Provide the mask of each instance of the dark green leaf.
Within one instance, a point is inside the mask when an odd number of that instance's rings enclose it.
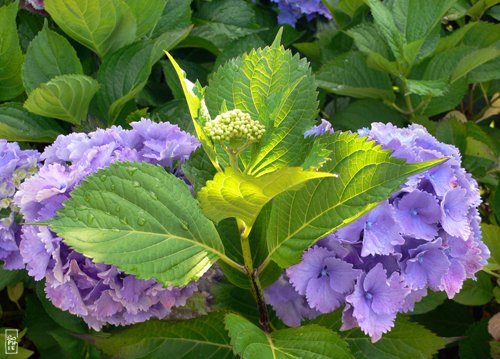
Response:
[[[157,37],[166,32],[176,31],[187,27],[191,25],[191,0],[169,0],[164,8],[160,18],[154,30],[153,35],[154,38]]]
[[[483,236],[483,241],[488,247],[491,253],[491,257],[490,259],[500,265],[500,227],[492,224],[482,223],[481,228]]]
[[[202,276],[218,258],[226,258],[221,240],[213,224],[204,216],[185,183],[159,166],[143,163],[122,163],[118,162],[89,176],[83,184],[73,191],[71,197],[55,218],[48,222],[53,230],[70,246],[98,262],[115,265],[124,272],[136,275],[139,279],[149,279],[154,278],[166,285],[184,285]]]
[[[140,41],[125,47],[113,53],[106,57],[97,74],[97,79],[101,85],[100,91],[97,94],[96,99],[100,109],[103,114],[107,115],[108,123],[113,124],[116,120],[127,102],[133,99],[145,86],[152,69],[153,52],[154,48],[154,41]]]
[[[373,69],[367,66],[366,60],[362,54],[358,52],[352,52],[345,55],[337,57],[336,59],[324,65],[317,74],[317,82],[319,87],[337,94],[361,98],[372,98],[393,101],[394,95],[391,82],[388,75],[382,72]]]
[[[216,171],[205,152],[201,148],[191,155],[190,159],[182,165],[182,169],[187,178],[193,186],[195,192],[199,192],[202,187],[204,187],[207,181],[212,179],[216,173]]]
[[[125,0],[129,7],[136,20],[137,25],[136,38],[140,38],[146,35],[150,35],[153,29],[154,29],[160,18],[168,0]]]
[[[0,7],[0,96],[0,101],[11,100],[23,92],[23,86],[21,76],[21,67],[24,60],[19,41],[16,23],[16,16],[18,8],[18,1],[7,5]]]
[[[469,279],[465,281],[461,290],[458,294],[456,294],[453,300],[461,304],[471,306],[476,306],[483,305],[489,302],[493,297],[493,285],[491,281],[491,277],[487,274],[483,272],[476,273],[477,279],[476,281]]]
[[[488,332],[488,320],[482,320],[482,321],[475,323],[466,331],[465,336],[466,338],[459,341],[459,351],[460,359],[482,359],[489,358],[490,353],[490,349],[489,342],[492,339]]]
[[[411,322],[403,316],[396,319],[394,327],[387,333],[385,333],[379,341],[375,343],[371,342],[370,338],[359,329],[355,329],[347,331],[341,331],[340,334],[349,345],[351,351],[356,359],[420,359],[431,358],[436,354],[438,350],[443,348],[447,342],[444,338],[439,337],[431,331],[416,323]],[[335,331],[339,330],[341,325],[341,310],[321,316],[311,321]]]
[[[241,355],[242,359],[295,359],[303,358],[314,359],[331,359],[332,355],[336,358],[352,358],[346,343],[341,339],[339,335],[318,325],[311,325],[295,328],[284,329],[275,331],[270,334],[265,333],[256,326],[239,315],[233,314],[227,314],[225,318],[226,327],[231,338],[231,343],[235,352]]]
[[[459,304],[453,301],[448,300],[433,311],[424,314],[412,316],[412,320],[417,322],[441,336],[451,337],[455,337],[463,335],[467,329],[474,321],[470,308]]]
[[[92,1],[94,0],[45,0],[45,9],[51,16],[51,17],[64,32],[75,40],[92,50],[102,58],[108,53],[115,51],[124,46],[133,42],[136,36],[137,23],[129,6],[122,0]]]
[[[416,303],[414,310],[410,313],[414,315],[427,313],[433,310],[443,303],[446,300],[447,296],[445,292],[438,292],[428,291],[427,296],[424,297],[420,302]]]
[[[165,321],[151,320],[116,332],[107,338],[95,337],[94,342],[98,348],[108,355],[125,359],[136,359],[140,358],[155,359],[162,359],[166,357],[181,359],[210,358],[224,359],[235,358],[226,332],[224,328],[224,313],[216,312],[194,319],[179,321]]]
[[[5,103],[0,106],[0,137],[10,141],[25,142],[36,142],[51,143],[60,134],[64,132],[58,123],[54,120],[38,116],[27,111],[23,108],[22,104],[16,103]]]
[[[23,82],[25,88],[28,93],[32,91],[41,84],[49,81],[53,78],[59,75],[70,74],[83,74],[82,66],[74,49],[66,38],[50,30],[45,26],[32,41],[29,46],[26,55],[26,60],[22,69]]]
[[[381,101],[370,99],[361,99],[352,101],[344,108],[333,115],[335,129],[356,131],[364,127],[370,127],[374,121],[394,124],[395,126],[404,127],[405,123],[404,117],[398,112],[384,105]]]

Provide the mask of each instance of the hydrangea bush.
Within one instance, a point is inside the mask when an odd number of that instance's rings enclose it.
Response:
[[[462,168],[460,155],[456,147],[439,142],[420,125],[412,125],[401,130],[390,124],[374,123],[371,128],[358,131],[360,136],[367,136],[386,148],[394,151],[392,155],[410,162],[417,162],[435,158],[448,158],[448,161],[420,174],[410,177],[406,183],[388,199],[352,223],[332,233],[304,252],[301,262],[288,268],[282,277],[266,291],[266,299],[275,309],[281,319],[288,325],[298,326],[304,318],[310,318],[333,311],[344,305],[342,329],[346,330],[358,326],[375,341],[392,327],[397,313],[411,311],[416,303],[426,295],[428,289],[435,291],[445,291],[450,299],[459,292],[466,278],[475,278],[475,274],[485,265],[490,254],[488,249],[481,240],[480,217],[477,208],[481,202],[477,182]],[[309,132],[319,135],[329,130],[328,123],[324,122]]]

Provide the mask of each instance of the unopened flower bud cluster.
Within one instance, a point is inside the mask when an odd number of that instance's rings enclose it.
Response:
[[[246,140],[253,142],[259,141],[265,131],[264,126],[257,121],[251,119],[250,115],[238,109],[235,109],[219,115],[214,119],[207,122],[205,126],[205,130],[214,141],[226,142],[230,142],[233,140]]]

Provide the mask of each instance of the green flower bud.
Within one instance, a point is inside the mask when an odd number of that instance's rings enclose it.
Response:
[[[214,119],[207,122],[204,127],[205,132],[211,137],[213,141],[229,142],[230,148],[234,144],[239,144],[255,142],[260,140],[265,131],[264,126],[257,121],[251,119],[250,115],[238,109],[235,109],[219,115]]]

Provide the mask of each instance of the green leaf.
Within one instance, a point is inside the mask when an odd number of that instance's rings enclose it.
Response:
[[[166,285],[182,286],[202,276],[218,258],[226,258],[221,240],[213,224],[202,213],[185,183],[159,166],[143,163],[122,163],[118,162],[91,175],[76,189],[55,218],[47,222],[54,231],[71,247],[98,262],[115,265],[124,272],[136,275],[139,279],[149,279],[154,278]]]
[[[130,8],[124,1],[120,0],[94,1],[92,0],[45,0],[45,10],[49,13],[51,17],[64,32],[72,38],[89,48],[103,58],[107,53],[112,52],[124,46],[133,42],[136,36],[137,23]]]
[[[384,334],[378,342],[372,343],[369,337],[358,328],[347,331],[341,331],[340,334],[349,345],[351,351],[356,359],[397,359],[401,358],[410,359],[421,359],[430,358],[447,344],[447,340],[438,336],[424,327],[416,323],[411,322],[404,317],[398,316],[393,327],[389,332]],[[320,316],[310,322],[321,325],[335,331],[339,331],[341,324],[341,310],[335,312]]]
[[[459,341],[458,345],[459,347],[459,358],[464,359],[482,359],[490,357],[490,348],[489,341],[491,340],[491,336],[488,332],[488,321],[489,320],[485,319],[475,323],[466,331],[464,339]]]
[[[18,0],[10,4],[0,7],[0,84],[0,101],[4,101],[12,99],[19,95],[24,91],[21,76],[21,67],[24,60],[18,37],[16,22],[16,18],[18,7]]]
[[[370,7],[374,22],[380,33],[385,39],[391,49],[393,54],[396,59],[403,59],[403,47],[405,43],[405,40],[402,34],[397,27],[393,16],[385,4],[377,0],[365,0],[369,7]]]
[[[23,108],[22,104],[16,103],[5,103],[0,106],[0,137],[9,141],[24,142],[36,142],[49,143],[53,142],[58,135],[64,132],[58,123],[54,120],[34,115]]]
[[[129,45],[107,56],[97,72],[97,79],[101,85],[100,91],[96,94],[96,100],[101,112],[106,115],[109,124],[113,124],[128,101],[132,100],[145,86],[151,72],[154,46],[154,42],[146,40]]]
[[[347,34],[353,38],[356,46],[361,51],[367,55],[371,53],[377,53],[386,58],[390,58],[390,52],[383,37],[378,33],[377,29],[374,24],[370,23],[361,23],[361,24],[347,31]]]
[[[130,8],[130,9],[136,20],[137,25],[136,38],[140,38],[151,33],[155,27],[159,20],[161,16],[166,4],[169,0],[150,0],[146,1],[140,0],[126,0],[126,2]]]
[[[450,118],[437,122],[436,131],[436,136],[440,141],[456,146],[460,151],[460,153],[465,153],[466,149],[466,145],[467,130],[465,124],[461,122],[454,118]]]
[[[366,60],[362,54],[358,52],[352,52],[338,57],[334,60],[324,65],[317,74],[317,82],[319,87],[327,91],[333,92],[340,95],[362,98],[371,98],[394,101],[394,95],[391,82],[389,76],[386,74],[368,67]]]
[[[477,275],[477,280],[475,281],[471,279],[466,280],[463,284],[463,286],[460,292],[456,294],[453,300],[461,304],[471,306],[476,306],[483,305],[489,302],[493,297],[493,285],[491,281],[491,277],[487,274],[483,272],[479,272]]]
[[[25,272],[24,272],[20,270],[7,270],[3,269],[3,264],[0,268],[0,291],[1,291],[6,288],[4,287],[10,286],[21,281],[22,281],[25,276]]]
[[[326,163],[321,170],[337,174],[339,178],[324,178],[310,181],[297,191],[284,193],[274,199],[268,230],[267,242],[271,259],[284,268],[298,262],[304,250],[321,238],[340,227],[349,223],[373,208],[380,202],[389,197],[410,176],[443,162],[445,159],[427,162],[407,164],[403,160],[392,157],[390,151],[384,150],[373,141],[369,141],[354,134],[336,132],[328,137],[329,143],[328,148],[332,154],[332,160]]]
[[[83,74],[82,66],[76,52],[67,39],[53,31],[50,31],[46,25],[44,27],[31,42],[26,53],[26,60],[23,66],[22,71],[23,81],[25,89],[29,93],[41,84],[49,81],[53,78],[59,75],[70,74]]]
[[[447,82],[440,80],[416,80],[406,79],[406,89],[408,93],[415,94],[422,96],[429,96],[436,97],[445,95],[448,89],[448,85]]]
[[[84,75],[60,75],[41,85],[30,93],[24,105],[27,110],[31,112],[42,116],[54,118],[69,122],[73,124],[79,124],[86,119],[89,105],[92,98],[99,88],[98,82],[92,78]]]
[[[199,149],[191,155],[189,160],[185,162],[182,166],[182,170],[189,181],[193,186],[194,191],[198,192],[205,186],[206,182],[212,179],[216,173],[216,171],[205,152],[201,149]]]
[[[312,179],[319,178],[332,177],[332,173],[309,171],[305,171],[300,167],[285,167],[258,177],[251,176],[237,171],[230,167],[227,167],[224,172],[220,172],[216,174],[213,180],[207,182],[205,187],[198,193],[198,199],[202,209],[207,216],[217,223],[223,219],[233,217],[237,218],[245,222],[248,228],[252,227],[258,215],[266,203],[270,201],[278,195]]]
[[[483,240],[489,249],[491,253],[491,257],[490,259],[494,260],[498,264],[500,264],[500,228],[499,226],[483,223],[481,225],[481,229],[483,236]]]
[[[389,122],[398,127],[404,127],[406,124],[404,117],[398,112],[387,106],[380,101],[372,99],[361,99],[352,101],[338,112],[334,113],[333,117],[336,129],[341,130],[350,130],[354,132],[363,127],[371,127],[371,124],[375,118],[381,122],[387,123]],[[371,116],[366,116],[368,112]]]
[[[454,70],[451,76],[451,83],[453,83],[465,76],[471,71],[483,64],[493,59],[497,58],[500,54],[500,49],[495,47],[489,47],[480,49],[479,49],[467,55],[459,62],[457,66]]]
[[[224,359],[235,358],[226,332],[224,328],[224,313],[216,312],[198,318],[187,320],[164,321],[152,320],[129,327],[123,330],[117,331],[107,338],[94,336],[94,344],[107,355],[127,359],[149,358],[147,359],[164,358],[167,352],[169,357],[182,359],[195,358],[211,358]]]
[[[155,28],[153,34],[154,39],[164,33],[178,30],[183,29],[191,25],[191,0],[168,0],[168,1]]]
[[[303,137],[304,132],[312,127],[317,113],[317,95],[313,77],[307,62],[279,45],[281,33],[279,33],[272,46],[256,50],[228,62],[213,75],[206,90],[206,100],[209,111],[213,116],[217,114],[225,101],[228,109],[237,108],[250,114],[253,120],[257,120],[265,126],[266,131],[259,143],[251,146],[243,155],[243,163],[248,174],[259,175],[287,166],[300,166],[307,154],[309,141]]]
[[[447,298],[446,292],[438,292],[428,291],[427,295],[419,302],[415,304],[415,307],[411,314],[415,315],[427,313],[435,309],[444,302]]]
[[[225,318],[226,327],[229,332],[234,351],[244,359],[290,359],[294,358],[323,359],[329,359],[333,356],[337,359],[348,358],[352,358],[345,342],[341,339],[339,335],[318,325],[309,325],[296,328],[292,328],[275,331],[270,334],[265,333],[255,325],[237,314],[227,314]]]

